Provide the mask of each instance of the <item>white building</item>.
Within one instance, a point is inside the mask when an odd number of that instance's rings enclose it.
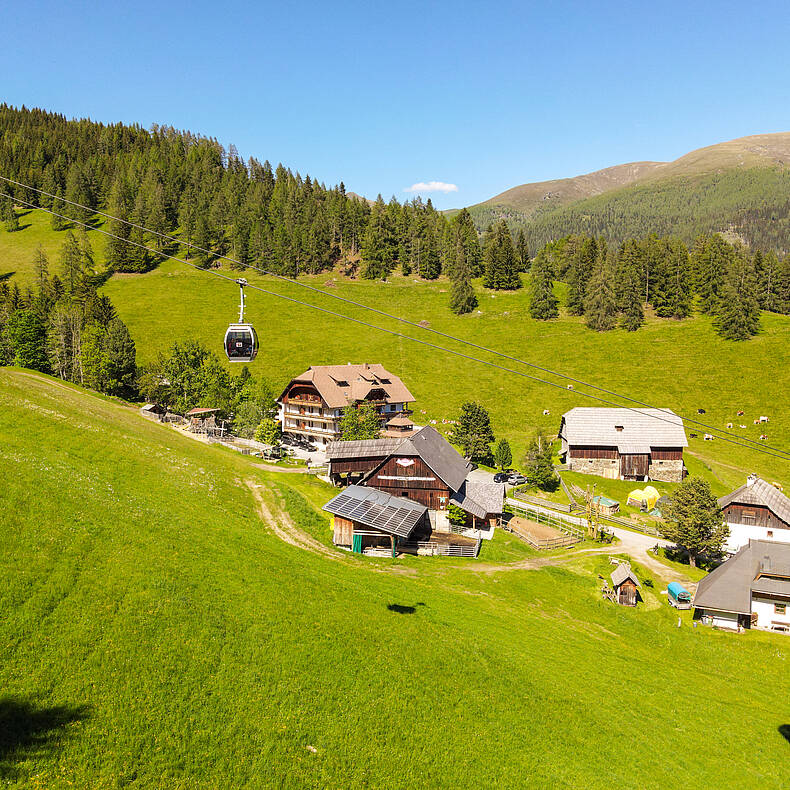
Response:
[[[758,540],[751,540],[732,557],[699,582],[693,605],[703,623],[731,630],[739,630],[750,628],[783,632],[790,632],[790,544]]]
[[[790,500],[775,487],[755,475],[750,475],[745,484],[730,494],[717,500],[723,516],[731,532],[725,547],[729,553],[735,553],[751,540],[767,540],[790,543]]]
[[[278,400],[283,434],[323,446],[340,438],[340,422],[345,406],[370,402],[379,414],[383,433],[390,436],[405,437],[413,432],[414,426],[408,416],[411,412],[408,407],[415,399],[400,379],[378,364],[349,364],[345,365],[313,366],[290,382]]]

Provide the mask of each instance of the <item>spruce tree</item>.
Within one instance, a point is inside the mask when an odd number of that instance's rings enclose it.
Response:
[[[693,284],[690,258],[685,245],[678,239],[667,239],[662,242],[663,253],[656,264],[654,278],[653,299],[652,303],[658,317],[681,319],[691,314]]]
[[[471,460],[485,460],[490,454],[490,445],[493,441],[494,437],[488,412],[482,405],[474,402],[465,402],[461,407],[460,414],[456,421],[450,438],[453,443],[461,447],[464,455]]]
[[[553,292],[553,265],[545,250],[541,250],[532,263],[530,277],[530,285],[531,297],[529,310],[532,318],[544,320],[558,317],[559,313],[558,306],[558,301]]]
[[[634,240],[628,240],[621,247],[618,257],[618,263],[616,287],[618,307],[621,313],[620,326],[628,331],[637,331],[644,322],[644,314],[642,302],[641,274],[638,249]]]
[[[117,176],[112,185],[108,199],[107,213],[116,218],[108,221],[108,230],[114,236],[107,238],[106,251],[106,261],[108,269],[112,271],[124,272],[133,271],[134,256],[128,243],[130,236],[130,227],[125,221],[129,219],[129,213],[128,198],[123,180]]]
[[[569,264],[566,276],[568,287],[567,308],[570,315],[583,315],[585,309],[587,288],[598,254],[598,244],[594,238],[582,237],[572,243],[569,255]]]
[[[518,272],[519,267],[517,261],[515,250],[507,223],[502,219],[495,228],[492,240],[487,244],[484,256],[485,266],[485,271],[483,283],[484,287],[494,289],[514,290],[521,287],[521,282]]]
[[[512,452],[508,440],[504,437],[499,439],[494,448],[493,457],[495,465],[502,471],[510,467],[512,460]]]
[[[702,312],[712,315],[717,313],[724,285],[727,278],[727,272],[731,269],[734,259],[734,250],[719,234],[715,234],[704,242],[704,246],[695,245],[695,260],[694,258],[696,286]]]
[[[471,281],[471,273],[462,238],[458,236],[451,268],[450,309],[454,314],[459,315],[471,312],[477,306],[478,302]]]
[[[585,303],[585,320],[588,327],[596,331],[607,331],[613,329],[617,322],[617,302],[615,288],[615,269],[612,256],[601,246],[594,269],[586,290]]]
[[[714,325],[719,335],[727,339],[739,341],[746,340],[760,331],[760,308],[758,296],[758,284],[753,259],[742,249],[736,249],[724,283],[717,300],[717,309]]]
[[[520,228],[518,234],[516,244],[516,251],[518,263],[519,272],[528,272],[530,267],[530,257],[528,243],[523,228]]]
[[[60,253],[60,264],[62,277],[66,290],[69,295],[75,294],[79,289],[84,275],[83,260],[83,256],[78,242],[72,231],[68,231],[65,237]]]

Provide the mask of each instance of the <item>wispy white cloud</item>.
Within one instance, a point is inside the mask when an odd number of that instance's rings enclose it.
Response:
[[[436,192],[441,192],[446,193],[458,191],[458,186],[455,184],[438,181],[432,181],[428,182],[418,182],[404,189],[405,192],[415,193]]]

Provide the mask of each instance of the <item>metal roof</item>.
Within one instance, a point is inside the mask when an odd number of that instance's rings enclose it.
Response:
[[[368,440],[337,441],[331,442],[327,445],[326,453],[329,460],[335,460],[351,458],[385,457],[398,448],[404,441],[403,437],[399,438],[384,438]]]
[[[629,578],[634,582],[637,587],[641,587],[641,584],[633,571],[627,563],[621,563],[611,574],[611,578],[613,587],[619,587],[625,580]]]
[[[399,537],[407,539],[427,511],[426,507],[406,498],[394,497],[375,489],[352,485],[337,495],[324,506],[324,510],[334,514]]]
[[[688,446],[682,419],[668,409],[641,408],[637,409],[593,407],[575,407],[563,415],[559,433],[569,445],[615,447],[622,453],[649,453],[651,448],[675,448]]]
[[[774,595],[778,595],[790,597],[790,579],[783,579],[773,578],[769,576],[762,576],[755,580],[751,586],[752,592]]]
[[[735,503],[745,505],[765,506],[778,518],[790,526],[790,499],[775,487],[759,477],[752,477],[744,485],[718,500],[719,509],[723,509],[730,504]]]
[[[776,568],[783,568],[790,564],[790,544],[771,541],[752,540],[733,556],[700,581],[694,599],[695,608],[710,609],[749,615],[751,611],[751,593],[754,584],[762,586],[771,579],[764,577],[755,579],[760,572],[767,574],[776,573]]]

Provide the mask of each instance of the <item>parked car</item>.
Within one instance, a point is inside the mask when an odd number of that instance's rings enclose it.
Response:
[[[521,485],[527,482],[527,478],[523,475],[518,473],[511,473],[507,479],[507,483],[514,486]]]
[[[506,483],[510,477],[510,473],[506,472],[499,472],[494,475],[493,481],[496,483]]]

